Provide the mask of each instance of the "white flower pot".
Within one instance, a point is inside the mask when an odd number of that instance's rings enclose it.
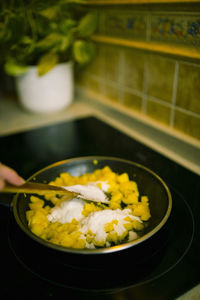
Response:
[[[29,67],[29,70],[24,74],[16,78],[16,83],[19,100],[22,106],[26,109],[33,112],[41,113],[50,112],[54,112],[62,109],[70,105],[72,101],[73,97],[74,86],[73,71],[73,63],[69,62],[70,63],[63,63],[58,65],[46,74],[42,76],[37,76],[37,68],[34,66]]]

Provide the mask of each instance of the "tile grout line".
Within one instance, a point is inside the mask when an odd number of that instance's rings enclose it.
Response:
[[[102,61],[101,70],[101,74],[105,74],[105,67],[106,63],[105,54],[105,49],[104,47],[101,51],[103,50]],[[101,76],[98,77],[101,79],[100,81],[99,79],[100,87],[100,93],[105,94],[105,81],[102,79],[101,78]]]
[[[147,28],[146,35],[146,40],[149,42],[151,39],[151,24],[152,14],[150,13],[148,13],[146,17],[146,24]]]
[[[178,84],[178,78],[179,68],[179,64],[177,60],[175,64],[174,79],[173,86],[172,99],[171,108],[170,123],[169,125],[172,129],[174,126],[175,111],[176,103],[177,90]]]
[[[186,114],[190,116],[192,116],[196,118],[200,118],[200,114],[187,110],[183,108],[177,106],[176,109],[176,110]]]
[[[152,102],[157,103],[163,106],[167,107],[171,109],[172,107],[172,103],[166,101],[155,97],[154,96],[150,96],[149,94],[148,99]]]
[[[145,57],[144,64],[144,70],[143,87],[143,92],[142,103],[141,112],[145,115],[146,115],[147,109],[147,88],[148,84],[147,80],[149,73],[149,67],[147,57]]]
[[[147,56],[145,56],[144,65],[144,70],[143,87],[143,91],[142,102],[141,111],[145,116],[147,113],[147,101],[148,85],[149,69],[149,65],[148,61]],[[151,40],[151,27],[152,17],[152,13],[148,13],[146,17],[146,26],[147,26],[146,30],[147,30],[146,34],[146,38],[147,42],[150,42]]]
[[[120,51],[119,63],[118,68],[119,74],[118,81],[120,89],[119,88],[118,97],[119,95],[119,100],[118,100],[120,104],[124,104],[124,89],[125,73],[125,56],[123,52],[124,51]]]
[[[107,79],[107,83],[113,87],[119,87],[125,91],[126,91],[142,98],[144,96],[143,93],[144,92],[141,92],[135,89],[133,89],[124,85],[124,86],[121,85],[121,83],[113,81],[109,79]],[[99,82],[104,82],[104,79],[94,74],[92,74],[88,72],[88,73],[85,74],[89,77],[90,77]],[[122,80],[124,81],[124,79]],[[122,83],[124,84],[124,82]]]
[[[134,95],[138,96],[142,98],[147,98],[147,94],[146,96],[144,93],[134,89],[124,86],[125,87],[120,86],[120,88]],[[148,99],[152,101],[163,105],[167,107],[172,108],[172,103],[167,102],[161,99],[157,98],[153,96],[148,95]],[[190,111],[187,110],[183,108],[179,107],[174,104],[174,108],[179,111],[197,118],[200,118],[200,115],[197,113]],[[87,75],[100,83],[104,83],[104,79],[98,76],[93,74],[87,73]],[[110,80],[107,80],[107,83],[112,86],[116,88],[117,87],[119,87],[118,83],[115,82]]]

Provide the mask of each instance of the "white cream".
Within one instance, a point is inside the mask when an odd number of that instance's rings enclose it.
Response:
[[[133,216],[130,209],[123,209],[125,210],[118,209],[114,210],[108,209],[92,212],[86,217],[82,213],[84,206],[86,202],[79,198],[73,198],[75,199],[67,200],[62,202],[58,205],[51,209],[51,213],[47,217],[49,221],[53,223],[57,221],[63,224],[70,223],[74,218],[79,222],[80,229],[79,230],[82,234],[82,238],[86,239],[87,231],[91,231],[94,236],[95,241],[99,242],[104,241],[108,247],[110,244],[106,239],[108,234],[105,230],[105,225],[112,222],[112,221],[117,220],[118,222],[113,222],[113,233],[115,231],[120,238],[126,230],[123,224],[129,223],[125,219],[127,216],[138,221],[142,223],[139,217]],[[68,190],[73,192],[80,193],[83,198],[95,199],[95,201],[99,202],[108,201],[104,193],[97,185],[100,182],[94,182],[87,185],[76,185],[64,187]],[[133,231],[129,231],[128,240],[133,240],[137,238],[137,234]],[[95,248],[94,243],[90,242],[91,243],[86,242],[86,248]],[[106,182],[102,189],[107,190],[109,186],[108,186]]]
[[[118,209],[115,210],[107,209],[105,210],[90,213],[88,217],[86,217],[80,221],[80,227],[81,225],[80,231],[84,234],[85,234],[90,230],[95,235],[95,239],[98,241],[106,241],[107,234],[105,231],[105,225],[117,219],[118,223],[119,224],[113,224],[114,230],[119,236],[123,235],[123,234],[126,230],[124,226],[122,226],[128,222],[123,219],[128,216],[132,219],[134,219],[140,222],[141,222],[140,218],[132,215],[130,209],[126,209],[122,210]],[[136,233],[135,238],[138,237]]]
[[[81,199],[73,198],[75,199],[68,200],[63,202],[59,205],[51,209],[51,213],[47,215],[48,220],[53,223],[57,221],[63,224],[70,222],[74,219],[75,219],[78,221],[79,221],[83,218],[82,211],[84,207],[85,203],[86,202]]]
[[[63,186],[63,188],[71,192],[74,192],[79,194],[81,194],[77,196],[77,198],[81,198],[83,199],[97,201],[95,202],[109,203],[109,201],[105,194],[104,193],[96,184],[92,183],[91,184],[83,185],[78,185],[80,184],[69,186]]]

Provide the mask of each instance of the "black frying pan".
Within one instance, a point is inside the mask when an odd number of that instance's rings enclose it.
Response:
[[[124,243],[120,245],[107,248],[89,249],[76,249],[68,248],[53,244],[38,237],[31,232],[28,226],[26,218],[26,212],[29,208],[30,195],[17,194],[14,198],[13,203],[14,216],[18,225],[28,236],[41,245],[63,253],[74,254],[72,255],[80,254],[84,255],[97,254],[104,254],[117,252],[131,248],[142,247],[145,242],[149,240],[158,233],[168,220],[172,207],[172,200],[170,192],[167,186],[161,178],[153,172],[145,167],[136,163],[122,159],[110,157],[82,157],[65,160],[55,163],[44,168],[31,176],[28,180],[43,183],[47,183],[53,180],[63,172],[68,172],[75,177],[85,173],[91,173],[98,168],[102,168],[107,165],[115,172],[120,174],[125,172],[128,173],[130,179],[135,180],[138,185],[140,195],[146,195],[149,197],[151,217],[146,228],[143,233],[142,237],[134,241]],[[94,159],[98,160],[97,166],[93,163]]]

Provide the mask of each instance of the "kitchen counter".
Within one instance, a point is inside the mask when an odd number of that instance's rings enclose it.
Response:
[[[108,106],[100,100],[98,101],[93,101],[92,97],[79,96],[70,107],[59,112],[47,114],[32,114],[24,110],[14,101],[0,99],[0,136],[4,136],[36,128],[69,120],[91,116],[95,116],[104,121],[133,138],[152,148],[167,157],[175,161],[196,173],[200,175],[200,154],[199,156],[200,143],[194,141],[189,138],[183,141],[182,136],[174,135],[163,128],[158,127],[155,123],[151,123],[140,119],[140,116],[132,116],[126,113],[126,111],[120,111],[113,105]],[[200,299],[200,284],[179,298],[177,300],[195,300]]]
[[[92,113],[92,109],[82,101],[76,101],[68,108],[58,112],[52,113],[41,114],[33,113],[27,111],[20,107],[16,101],[10,99],[4,100],[6,99],[0,99],[0,136],[9,135],[15,133],[32,129],[64,121],[87,116]]]
[[[175,133],[161,125],[145,118],[138,114],[134,113],[131,114],[124,109],[123,110],[115,104],[111,104],[109,105],[100,99],[93,100],[92,95],[88,96],[77,96],[76,99],[71,106],[59,112],[43,114],[38,114],[27,112],[20,107],[16,101],[1,99],[0,102],[0,136],[9,135],[15,133],[32,129],[73,119],[82,118],[88,116],[95,116],[114,127],[162,154],[167,157],[194,172],[200,175],[200,141],[196,141],[196,140],[180,133]]]

